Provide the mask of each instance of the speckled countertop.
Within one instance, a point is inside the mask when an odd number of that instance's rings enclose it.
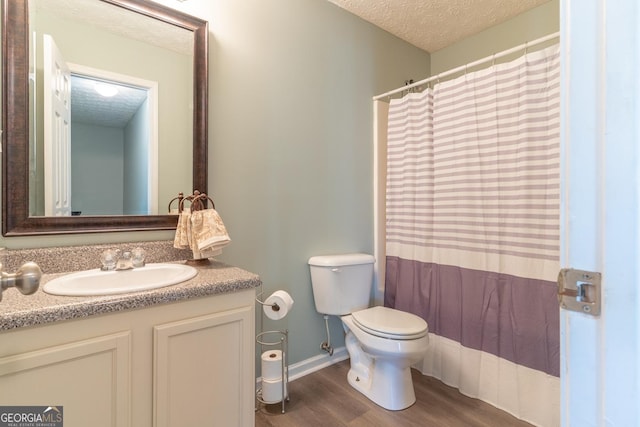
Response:
[[[259,276],[239,268],[212,260],[208,266],[197,266],[198,273],[194,278],[179,284],[148,291],[106,296],[73,297],[50,295],[41,290],[46,282],[62,275],[61,273],[45,274],[41,281],[39,290],[35,294],[24,296],[16,288],[10,288],[4,291],[0,303],[0,331],[86,317],[94,315],[147,307],[160,304],[256,288],[262,284]],[[174,260],[165,259],[156,262],[177,262]]]

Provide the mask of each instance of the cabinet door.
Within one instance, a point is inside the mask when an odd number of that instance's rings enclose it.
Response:
[[[0,401],[3,406],[48,406],[62,408],[64,426],[125,427],[130,425],[130,332],[124,332],[85,340],[4,357],[0,358]]]
[[[206,426],[243,427],[254,425],[254,306],[248,306],[237,309],[160,325],[154,327],[154,427],[202,427]]]

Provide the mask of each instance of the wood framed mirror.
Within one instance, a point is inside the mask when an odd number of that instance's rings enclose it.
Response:
[[[34,215],[30,206],[33,157],[30,153],[32,125],[34,109],[30,96],[30,79],[34,78],[30,63],[32,47],[30,40],[30,19],[33,15],[29,0],[2,0],[2,215],[2,232],[4,236],[156,230],[172,229],[176,227],[177,216],[168,214],[169,197],[163,195],[158,201],[158,205],[166,207],[155,214],[89,214],[56,216]],[[207,192],[208,98],[208,22],[147,0],[82,0],[84,4],[91,2],[116,8],[120,13],[136,15],[187,31],[194,36],[191,45],[193,50],[192,67],[193,97],[190,101],[192,112],[192,141],[173,141],[174,144],[185,144],[185,150],[192,151],[192,187],[178,190],[186,193],[196,189],[202,192]],[[165,172],[159,171],[161,177]]]

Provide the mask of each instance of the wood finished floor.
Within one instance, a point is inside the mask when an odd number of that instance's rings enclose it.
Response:
[[[417,400],[411,407],[402,411],[388,411],[376,405],[350,386],[346,378],[349,367],[349,360],[345,360],[289,383],[290,401],[285,405],[286,413],[281,414],[281,404],[259,406],[256,412],[256,427],[333,427],[350,426],[383,427],[387,426],[430,427],[532,427],[528,424],[479,400],[466,397],[453,388],[445,385],[441,382],[412,370],[414,384]]]

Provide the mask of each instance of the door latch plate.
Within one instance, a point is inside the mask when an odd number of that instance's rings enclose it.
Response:
[[[600,315],[601,307],[601,273],[567,268],[560,270],[558,277],[558,300],[561,308],[596,316]]]

